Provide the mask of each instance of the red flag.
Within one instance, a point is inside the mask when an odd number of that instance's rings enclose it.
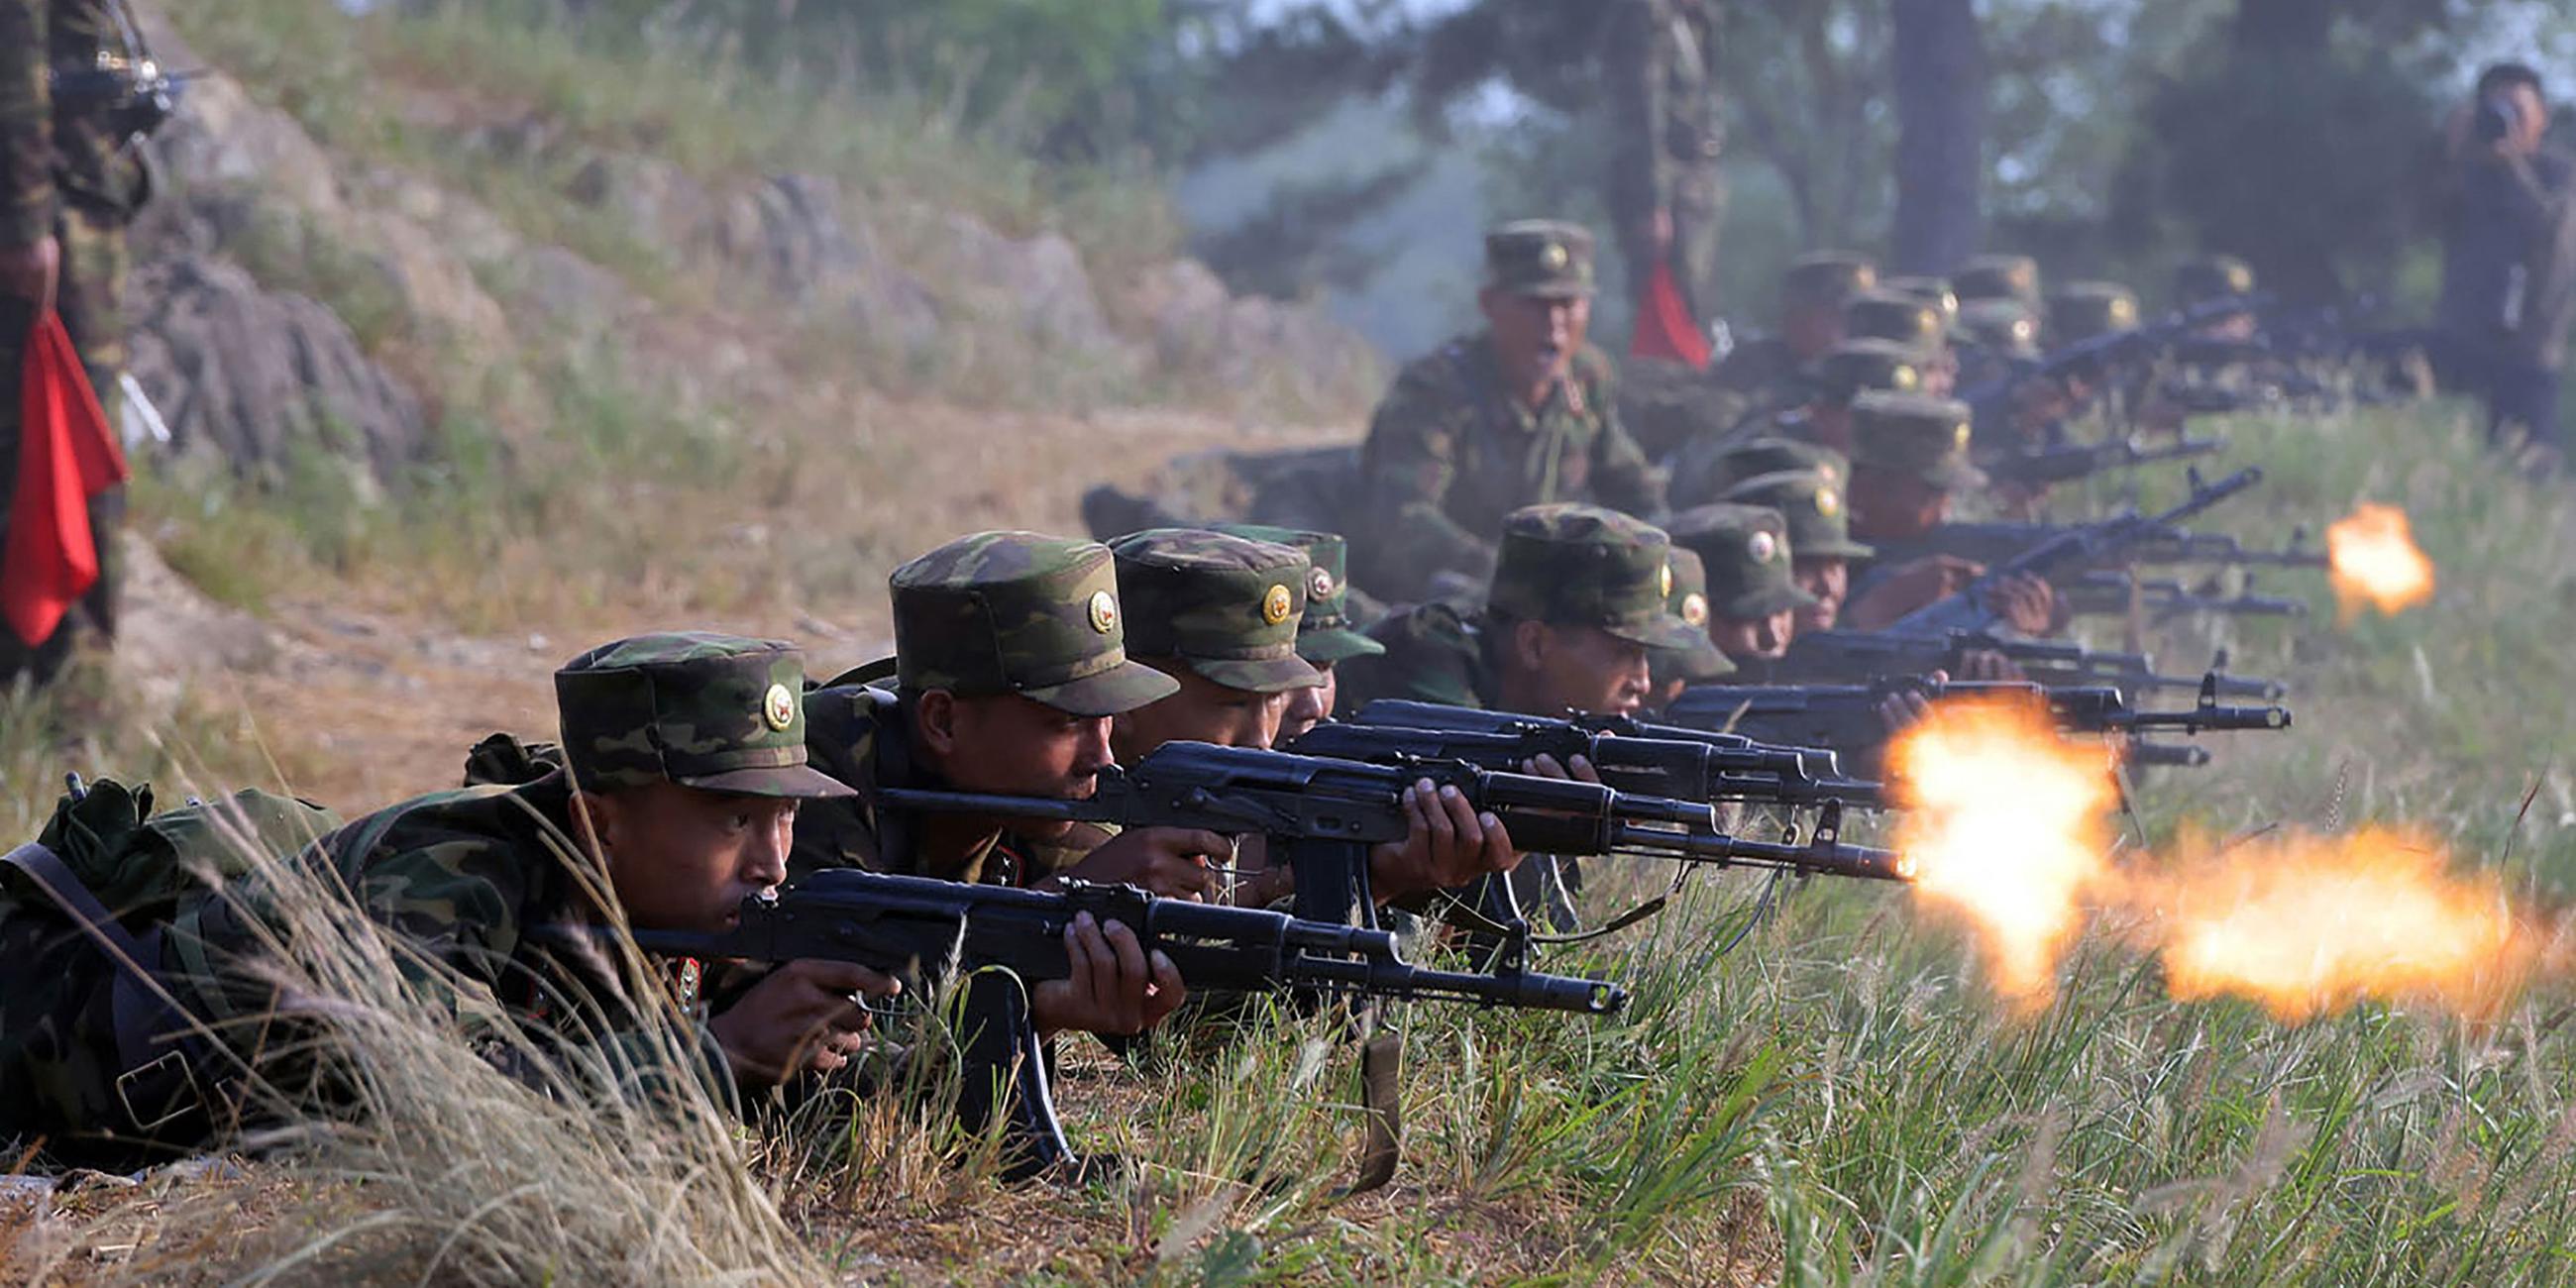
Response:
[[[127,479],[127,466],[97,396],[58,316],[48,311],[33,328],[23,362],[17,481],[9,515],[4,559],[0,559],[0,609],[19,638],[32,647],[50,638],[68,609],[98,580],[99,557],[87,510],[88,499]]]
[[[1641,297],[1632,337],[1631,356],[1661,359],[1685,364],[1695,369],[1706,367],[1711,356],[1709,340],[1692,317],[1668,261],[1659,259]]]

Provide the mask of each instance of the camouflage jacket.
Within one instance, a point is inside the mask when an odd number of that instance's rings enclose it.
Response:
[[[916,819],[878,807],[880,789],[898,786],[935,789],[945,785],[911,760],[903,722],[891,693],[855,683],[812,690],[804,696],[809,764],[858,790],[854,797],[806,801],[799,808],[789,863],[791,883],[819,869],[847,867],[973,883],[1025,885],[1051,871],[1056,854],[1039,852],[1002,834],[984,840],[962,863],[935,870],[923,870],[911,835]]]
[[[373,919],[405,940],[419,956],[398,956],[394,964],[416,990],[460,1016],[489,1059],[510,1073],[543,1082],[524,1059],[528,1051],[580,1047],[607,1052],[623,1076],[648,1080],[662,1076],[667,1037],[646,1031],[649,1022],[597,952],[578,939],[546,932],[595,919],[576,874],[568,779],[551,774],[523,785],[471,787],[423,796],[365,816],[321,838],[295,861],[326,880],[335,875]],[[261,965],[269,938],[293,944],[295,920],[280,906],[273,882],[255,878],[181,911],[164,946],[163,963],[180,1001],[246,1055],[279,1042],[264,1031],[281,1009],[292,1014]],[[729,1096],[734,1088],[712,1039],[701,1030],[684,1036],[700,1066],[688,1071]],[[696,972],[684,963],[678,977],[693,991]],[[529,1044],[513,1043],[498,1026],[507,1023]]]
[[[57,109],[48,80],[49,69],[95,68],[103,55],[122,59],[128,52],[109,0],[0,0],[0,245],[23,246],[54,232],[59,204],[69,202],[97,212],[124,214],[141,201],[144,178],[142,163],[132,150],[121,148],[97,112]]]
[[[1353,579],[1384,599],[1425,599],[1437,573],[1454,572],[1479,583],[1491,572],[1495,538],[1505,515],[1526,505],[1552,501],[1586,501],[1651,519],[1663,507],[1663,482],[1618,420],[1609,359],[1589,347],[1577,354],[1569,378],[1534,412],[1503,388],[1490,338],[1481,333],[1460,338],[1403,368],[1374,415],[1361,457],[1366,534],[1352,533]]]
[[[1376,698],[1396,698],[1482,709],[1495,693],[1478,628],[1456,608],[1440,602],[1411,607],[1382,619],[1367,632],[1387,649],[1383,655],[1355,657],[1336,666],[1337,705],[1349,710]]]

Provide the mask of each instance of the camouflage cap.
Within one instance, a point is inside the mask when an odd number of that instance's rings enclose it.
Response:
[[[1874,547],[1854,541],[1849,534],[1849,510],[1841,489],[1812,471],[1785,471],[1747,478],[1725,491],[1721,501],[1766,507],[1781,512],[1787,524],[1788,536],[1799,558],[1866,559],[1876,554]]]
[[[1993,353],[2015,358],[2035,358],[2040,356],[2038,315],[2028,304],[2015,298],[1999,297],[1967,302],[1961,308],[1960,329],[1971,342]]]
[[[1904,474],[1948,490],[1963,490],[1983,486],[1986,476],[1968,462],[1972,414],[1966,403],[1919,394],[1871,393],[1860,396],[1853,404],[1854,466]]]
[[[1128,534],[1112,542],[1120,590],[1127,604],[1129,638],[1138,657],[1174,658],[1205,678],[1237,689],[1267,693],[1316,686],[1322,675],[1298,655],[1296,645],[1312,567],[1306,555],[1294,548],[1203,529],[1163,528]]]
[[[1874,288],[1878,282],[1874,262],[1856,253],[1840,251],[1822,251],[1799,256],[1783,274],[1782,297],[1785,306],[1839,307],[1850,295]]]
[[[1675,544],[1668,553],[1673,575],[1667,607],[1695,636],[1691,647],[1651,649],[1651,664],[1657,677],[1675,677],[1694,683],[1716,679],[1734,672],[1736,668],[1706,633],[1710,610],[1705,564],[1694,550]]]
[[[1487,608],[1513,618],[1560,625],[1597,626],[1615,636],[1651,647],[1690,648],[1689,632],[1665,606],[1673,574],[1668,557],[1671,541],[1662,530],[1619,512],[1581,504],[1557,503],[1525,507],[1505,517]]]
[[[2138,326],[2140,311],[2135,293],[2122,284],[2102,281],[2082,281],[2069,284],[2050,294],[2047,305],[2046,326],[2049,344],[2064,345],[2114,332],[2130,330]]]
[[[2238,257],[2222,254],[2209,254],[2189,258],[2176,265],[2172,277],[2173,300],[2177,307],[2186,308],[2232,297],[2249,297],[2256,289],[2256,277],[2250,264]]]
[[[1552,220],[1520,220],[1499,225],[1485,233],[1486,288],[1514,294],[1547,298],[1587,296],[1594,292],[1594,238],[1588,230],[1576,224]]]
[[[1961,305],[1960,299],[1946,278],[1926,275],[1902,275],[1881,279],[1878,290],[1908,296],[1930,305],[1938,311],[1946,324],[1957,321]]]
[[[805,676],[800,651],[789,643],[685,631],[638,636],[599,646],[567,662],[554,676],[564,751],[576,781],[586,789],[614,789],[669,782],[700,789],[776,797],[810,798],[852,795],[854,789],[808,766],[802,696]]]
[[[1847,403],[1860,392],[1877,389],[1911,392],[1921,388],[1923,381],[1921,368],[1926,355],[1916,347],[1873,337],[1846,340],[1817,359],[1810,374],[1810,382],[1828,402]]]
[[[1227,523],[1211,526],[1214,531],[1301,550],[1312,564],[1307,579],[1305,604],[1296,635],[1296,652],[1308,662],[1320,667],[1358,657],[1384,654],[1384,645],[1364,634],[1349,614],[1349,589],[1346,581],[1347,545],[1342,535],[1290,529],[1268,525]]]
[[[1132,710],[1177,691],[1173,679],[1129,659],[1125,647],[1125,623],[1110,551],[1101,544],[1017,531],[996,531],[959,538],[903,565],[891,575],[898,685],[909,692],[943,688],[967,697],[1017,693],[1070,714],[1094,718]]]
[[[1711,474],[1711,482],[1719,493],[1745,479],[1775,472],[1794,471],[1815,473],[1837,487],[1847,486],[1851,462],[1845,454],[1829,446],[1798,439],[1766,436],[1742,441],[1724,450],[1716,459]]]
[[[1720,502],[1694,508],[1673,518],[1673,540],[1699,554],[1707,568],[1711,611],[1715,617],[1742,621],[1812,606],[1817,601],[1795,583],[1792,566],[1793,553],[1784,516],[1768,507]]]
[[[2029,256],[2014,254],[1981,254],[1964,261],[1949,277],[1950,284],[1963,305],[1973,300],[1999,298],[2016,299],[2036,308],[2042,299],[2041,279],[2037,262]]]
[[[1876,290],[1857,293],[1842,304],[1846,338],[1875,338],[1906,346],[1919,353],[1929,353],[1946,344],[1948,333],[1947,321],[1937,307],[1915,297],[1891,291]]]

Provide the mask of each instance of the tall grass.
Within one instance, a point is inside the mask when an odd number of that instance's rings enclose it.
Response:
[[[706,1195],[726,1227],[653,1270],[703,1280],[737,1268],[895,1282],[1783,1282],[1801,1285],[2563,1283],[2576,1250],[2576,1001],[2555,978],[2491,1022],[2387,1003],[2287,1026],[2245,1003],[2171,1001],[2157,966],[2106,925],[2077,944],[2053,1007],[2025,1017],[1994,1004],[1969,944],[1890,887],[1809,883],[1730,953],[1717,951],[1756,890],[1750,877],[1698,878],[1666,914],[1611,941],[1549,955],[1546,968],[1622,978],[1634,996],[1627,1015],[1601,1022],[1425,1005],[1405,1007],[1407,1159],[1387,1191],[1339,1199],[1360,1120],[1347,1050],[1331,1017],[1266,1014],[1213,1054],[1167,1043],[1133,1066],[1068,1043],[1057,1095],[1081,1143],[1134,1158],[1129,1174],[1085,1189],[997,1186],[987,1154],[886,1099],[834,1124],[764,1130],[743,1158],[713,1130],[587,1116],[477,1071],[448,1028],[408,1024],[374,973],[333,981],[389,1018],[358,1031],[423,1072],[386,1075],[402,1131],[372,1134],[372,1152],[312,1155],[290,1168],[318,1237],[466,1227],[453,1268],[577,1278],[630,1269],[638,1206]],[[2140,785],[2148,829],[2405,821],[2432,832],[2469,864],[2509,862],[2525,895],[2555,908],[2576,880],[2560,721],[2576,679],[2571,516],[2559,488],[2512,477],[2439,407],[2237,424],[2237,457],[2272,469],[2264,500],[2204,522],[2262,540],[2335,517],[2361,496],[2406,506],[2443,579],[2430,608],[2336,629],[2320,578],[2284,577],[2274,589],[2315,595],[2322,615],[2301,625],[2236,625],[2156,642],[2182,666],[2188,645],[2231,644],[2241,668],[2292,680],[2297,730],[2222,744],[2217,766]],[[749,1167],[753,1186],[674,1174],[687,1166]],[[592,1213],[570,1211],[601,1170],[623,1170]],[[506,1209],[476,1213],[451,1179]]]

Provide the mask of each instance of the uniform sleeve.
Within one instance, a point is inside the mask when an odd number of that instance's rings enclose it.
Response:
[[[52,232],[55,206],[50,97],[47,79],[47,0],[0,0],[0,246],[25,246]]]
[[[1450,519],[1443,506],[1456,477],[1456,456],[1472,412],[1435,388],[1438,360],[1408,368],[1376,411],[1363,450],[1364,518],[1371,533],[1364,582],[1376,596],[1415,601],[1427,597],[1433,576],[1446,569],[1480,581],[1490,576],[1494,555],[1493,544],[1474,535]]]

